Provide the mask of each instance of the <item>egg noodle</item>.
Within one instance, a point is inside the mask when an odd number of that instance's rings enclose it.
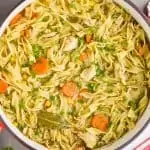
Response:
[[[15,16],[0,39],[0,105],[7,116],[18,129],[26,136],[32,140],[45,146],[50,150],[74,150],[95,149],[111,143],[122,137],[125,133],[134,128],[136,123],[146,108],[149,102],[148,93],[150,82],[150,53],[148,43],[143,30],[137,22],[123,9],[110,0],[37,0]]]

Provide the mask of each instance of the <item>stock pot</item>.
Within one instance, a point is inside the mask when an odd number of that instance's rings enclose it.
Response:
[[[145,127],[149,124],[150,120],[150,102],[149,104],[147,107],[147,108],[140,119],[137,123],[134,129],[129,132],[121,138],[119,139],[115,142],[100,149],[105,150],[114,150],[118,149],[118,150],[122,149],[139,135]],[[115,2],[122,7],[135,18],[136,21],[141,25],[145,32],[147,36],[147,38],[150,42],[150,22],[137,6],[133,3],[133,0],[114,0],[114,2]],[[31,149],[40,150],[46,150],[46,148],[39,144],[32,141],[26,137],[14,126],[12,124],[8,119],[2,109],[0,109],[0,116],[10,132],[23,144],[31,150]],[[3,23],[0,29],[0,36],[1,36],[6,28],[9,24],[9,23],[12,19],[15,16],[27,6],[31,4],[34,0],[24,0],[21,4],[12,11]]]

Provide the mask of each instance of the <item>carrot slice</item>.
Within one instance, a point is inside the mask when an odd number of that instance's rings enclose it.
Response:
[[[93,35],[92,34],[89,34],[85,35],[85,40],[87,43],[91,43],[93,39]]]
[[[34,65],[33,63],[32,69],[35,73],[39,75],[44,74],[48,72],[49,65],[48,64],[48,60],[46,58],[42,57],[40,59],[39,57]]]
[[[8,85],[5,81],[1,80],[0,81],[0,93],[5,93],[7,91]]]
[[[87,51],[81,53],[79,59],[83,62],[84,62],[88,60],[91,54],[91,50],[89,49],[85,50]]]
[[[15,24],[21,20],[23,18],[21,14],[20,13],[18,14],[12,19],[10,23],[11,25]]]
[[[72,97],[77,94],[78,90],[77,84],[71,81],[69,82],[68,82],[65,84],[64,85],[62,88],[62,92],[65,96]]]
[[[85,52],[81,53],[81,54],[79,58],[82,62],[86,61],[87,60],[89,56],[88,52]]]
[[[97,115],[96,115],[92,118],[91,123],[92,127],[99,129],[102,131],[106,131],[109,123],[108,117],[107,117],[103,114],[99,114]]]

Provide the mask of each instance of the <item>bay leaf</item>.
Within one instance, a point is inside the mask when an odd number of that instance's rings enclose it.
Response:
[[[58,114],[55,114],[50,112],[42,111],[41,110],[38,114],[38,124],[40,127],[44,127],[54,129],[58,129],[67,128],[68,126],[68,124],[67,121],[63,118],[64,117]]]

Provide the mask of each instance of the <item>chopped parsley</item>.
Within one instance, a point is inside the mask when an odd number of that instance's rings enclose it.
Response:
[[[107,44],[104,46],[104,50],[109,51],[115,51],[115,46],[112,44]]]
[[[76,6],[74,2],[73,2],[69,4],[71,8],[72,8],[76,9]]]
[[[50,96],[50,100],[55,101],[57,98],[57,96]]]
[[[49,20],[49,16],[45,16],[42,21],[45,22],[47,22]]]
[[[98,64],[96,66],[96,76],[99,76],[104,75],[104,71],[102,70]]]
[[[78,42],[79,46],[84,44],[85,41],[83,37],[79,37],[78,40]]]
[[[39,58],[41,55],[42,57],[43,51],[42,47],[36,44],[33,44],[32,47],[33,54],[35,58]]]
[[[131,102],[130,100],[128,104],[134,111],[137,107],[137,103],[135,101],[131,100]]]
[[[87,86],[89,91],[91,92],[95,92],[98,86],[98,84],[96,83],[89,83]]]

